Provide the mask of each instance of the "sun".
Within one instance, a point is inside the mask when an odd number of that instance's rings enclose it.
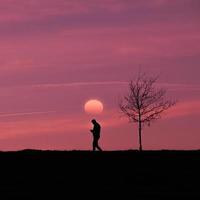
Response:
[[[103,112],[103,103],[100,101],[96,99],[92,99],[88,101],[87,101],[84,106],[84,109],[86,113],[91,114],[99,114]]]

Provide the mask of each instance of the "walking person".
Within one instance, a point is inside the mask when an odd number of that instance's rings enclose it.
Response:
[[[101,127],[99,123],[94,119],[91,121],[94,126],[92,130],[90,130],[93,134],[93,151],[97,150],[96,149],[96,148],[100,151],[102,151],[101,147],[99,146],[98,142],[100,138]]]

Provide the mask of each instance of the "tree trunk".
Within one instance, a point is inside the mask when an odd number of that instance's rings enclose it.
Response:
[[[138,128],[139,132],[139,150],[142,151],[142,134],[141,136],[142,132],[142,125],[140,119],[138,123],[139,123],[139,130]]]

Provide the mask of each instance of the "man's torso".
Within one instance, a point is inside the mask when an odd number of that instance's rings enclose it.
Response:
[[[97,123],[95,124],[94,125],[93,132],[93,136],[99,138],[100,136],[101,126]]]

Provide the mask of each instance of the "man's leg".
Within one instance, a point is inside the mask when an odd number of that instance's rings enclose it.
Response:
[[[93,151],[95,151],[96,147],[96,139],[94,137],[93,142]]]
[[[97,149],[100,151],[102,151],[102,150],[98,143],[99,138],[98,137],[96,144]]]

